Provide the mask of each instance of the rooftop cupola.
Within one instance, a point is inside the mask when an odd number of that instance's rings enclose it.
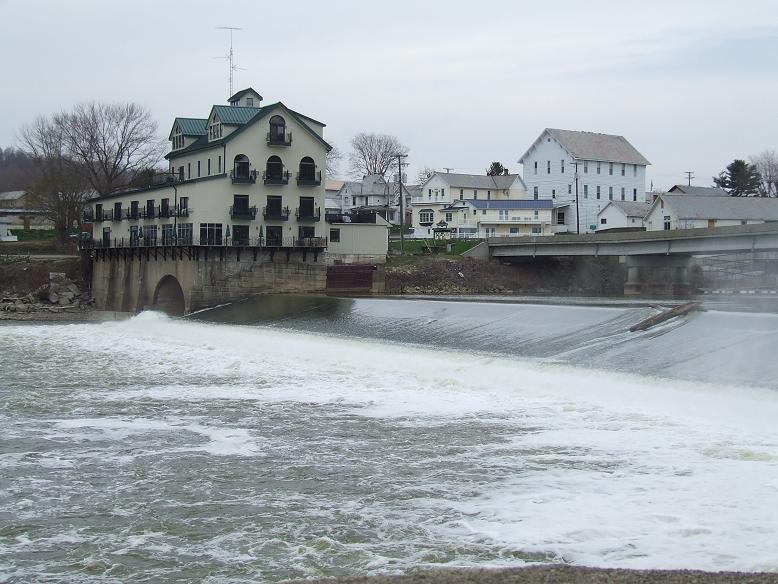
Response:
[[[250,87],[239,91],[229,98],[228,102],[230,106],[241,107],[252,107],[259,108],[263,97]]]

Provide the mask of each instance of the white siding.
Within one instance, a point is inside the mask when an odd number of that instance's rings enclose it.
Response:
[[[555,206],[570,205],[565,211],[566,225],[571,232],[576,230],[575,200],[576,186],[574,160],[558,142],[545,131],[537,144],[532,148],[523,161],[523,176],[529,198],[533,198],[536,187],[539,199],[551,199],[555,201]],[[622,200],[622,187],[624,191],[624,201],[642,201],[645,194],[645,166],[626,164],[623,177],[621,173],[622,163],[613,163],[613,175],[610,174],[610,162],[600,162],[600,172],[597,171],[598,162],[578,160],[578,201],[581,219],[580,224],[581,232],[590,232],[597,228],[597,216],[610,200],[610,189],[612,188],[612,200]],[[597,186],[600,186],[600,195],[597,199]],[[564,172],[561,170],[564,160]]]

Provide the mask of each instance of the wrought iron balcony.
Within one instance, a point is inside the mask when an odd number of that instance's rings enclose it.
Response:
[[[263,175],[263,180],[265,185],[286,185],[289,181],[290,173],[286,171],[279,173],[274,173],[268,174],[268,172],[264,170]]]
[[[176,209],[176,216],[179,217],[188,217],[193,211],[194,210],[190,207],[180,207]]]
[[[256,182],[257,175],[257,171],[255,170],[248,171],[235,168],[230,173],[230,177],[233,184],[252,184]]]
[[[94,219],[95,222],[112,221],[113,219],[113,210],[103,210],[99,212],[95,212]]]
[[[234,219],[244,219],[253,220],[256,218],[257,210],[256,206],[249,207],[239,206],[232,205],[234,206],[230,206],[230,217]]]
[[[321,185],[322,177],[321,171],[317,171],[313,173],[297,173],[297,182],[298,186],[316,186]]]
[[[292,132],[267,132],[267,144],[271,146],[291,146],[292,140]]]
[[[123,218],[123,214],[121,209],[116,210],[116,209],[112,212],[112,216],[111,220],[115,222],[121,221]],[[105,210],[104,213],[105,215]]]
[[[140,218],[140,211],[136,208],[134,211],[131,207],[130,209],[125,209],[123,212],[124,217],[123,218],[127,220],[136,220]]]
[[[85,210],[83,213],[82,221],[86,223],[95,221],[93,212],[90,208],[90,210]]]
[[[289,207],[265,206],[263,209],[263,215],[264,219],[269,220],[274,220],[287,221],[289,218],[290,212]]]
[[[155,207],[148,208],[150,207],[144,207],[139,210],[139,214],[140,218],[145,219],[154,219],[156,216]]]
[[[298,222],[316,222],[320,221],[321,217],[321,211],[320,207],[314,208],[298,208],[296,211],[296,218]]]
[[[328,241],[327,237],[275,237],[229,238],[217,236],[194,238],[189,234],[177,237],[159,238],[152,236],[141,237],[135,236],[116,238],[107,237],[94,239],[87,237],[79,240],[79,249],[160,248],[190,246],[226,247],[249,247],[299,249],[323,249],[327,247]]]
[[[174,208],[169,206],[165,207],[159,206],[157,209],[157,217],[162,218],[170,218],[175,215]]]

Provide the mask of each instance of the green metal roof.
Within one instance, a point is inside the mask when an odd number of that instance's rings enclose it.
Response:
[[[191,118],[176,118],[176,122],[178,123],[183,135],[190,136],[207,134],[207,119]]]
[[[324,145],[328,152],[332,148],[324,139],[315,132],[295,113],[279,101],[260,108],[255,108],[215,105],[213,107],[222,122],[230,125],[230,122],[225,122],[220,112],[225,111],[228,115],[230,111],[243,110],[245,115],[253,111],[246,122],[233,122],[232,125],[241,125],[236,130],[222,138],[209,141],[207,135],[202,135],[193,143],[182,149],[172,151],[165,155],[164,159],[172,159],[196,151],[216,147],[232,139],[261,119],[272,110],[279,108],[285,111],[293,118],[315,139]]]
[[[256,114],[260,112],[262,108],[235,106],[214,105],[213,109],[221,123],[229,125],[243,125],[253,118]]]

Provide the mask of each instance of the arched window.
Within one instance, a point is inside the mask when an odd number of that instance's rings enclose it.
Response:
[[[250,164],[249,159],[246,155],[240,154],[235,157],[234,162],[233,177],[240,179],[248,179],[250,175]]]
[[[314,181],[316,173],[316,167],[315,163],[311,157],[306,156],[301,159],[299,166],[299,179],[303,181]]]
[[[270,143],[286,143],[286,126],[284,118],[278,115],[274,115],[269,119],[270,127]]]
[[[283,164],[280,158],[274,155],[268,158],[266,165],[265,179],[282,179],[283,175]]]

